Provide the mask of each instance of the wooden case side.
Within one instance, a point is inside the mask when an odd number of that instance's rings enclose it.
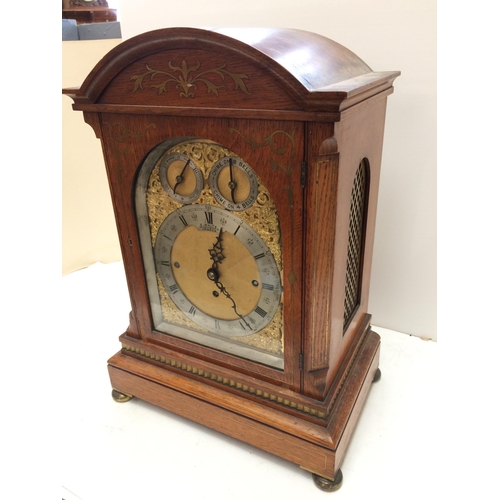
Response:
[[[339,368],[347,354],[359,337],[359,332],[370,317],[368,313],[368,301],[379,185],[381,167],[384,127],[387,96],[380,96],[362,103],[344,113],[340,122],[336,124],[335,133],[339,146],[338,210],[336,223],[338,239],[334,260],[335,275],[334,290],[337,300],[334,311],[336,329],[334,335],[336,343],[331,345],[329,356],[330,362],[326,384],[331,384],[335,377]],[[359,263],[360,276],[358,305],[349,322],[344,326],[344,302],[346,290],[346,278],[348,255],[349,229],[349,220],[351,205],[351,196],[357,172],[363,161],[367,165],[368,185],[365,203],[361,259]]]
[[[304,394],[319,400],[324,400],[355,345],[359,344],[366,332],[367,308],[381,160],[386,101],[386,95],[380,95],[357,105],[344,112],[340,120],[329,127],[325,124],[309,124],[309,169],[305,195],[306,200],[304,284],[304,344],[305,362],[303,380]],[[368,166],[368,189],[365,202],[364,226],[360,267],[359,303],[348,325],[344,329],[344,302],[346,286],[351,198],[355,177],[360,165],[364,160]]]

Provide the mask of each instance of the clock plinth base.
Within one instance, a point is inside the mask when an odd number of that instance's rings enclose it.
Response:
[[[224,383],[225,379],[207,371],[194,370],[185,360],[177,362],[170,360],[167,369],[153,345],[144,346],[132,352],[124,348],[107,362],[112,386],[114,390],[143,400],[214,429],[292,462],[318,476],[338,485],[339,481],[337,475],[350,439],[373,381],[378,369],[380,346],[380,336],[368,329],[360,346],[350,362],[339,388],[323,402],[324,414],[315,415],[303,412],[292,406],[280,406],[249,391],[244,392]],[[125,345],[132,340],[122,335],[121,340]],[[304,395],[296,394],[297,401],[305,401]],[[226,373],[237,378],[237,373]]]
[[[316,486],[323,491],[328,492],[332,492],[338,490],[342,485],[343,479],[343,475],[341,470],[339,469],[337,472],[333,481],[317,475],[318,474],[313,474],[313,479]]]

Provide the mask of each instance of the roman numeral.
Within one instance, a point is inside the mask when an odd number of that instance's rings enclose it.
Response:
[[[262,285],[262,289],[269,290],[274,290],[274,286],[271,284],[263,283]]]
[[[263,319],[267,314],[267,312],[258,306],[257,306],[255,310],[255,312],[261,316]]]
[[[170,267],[170,262],[168,261],[161,261],[160,264],[165,266]]]
[[[233,234],[236,235],[239,230],[241,227],[242,226],[238,226]]]
[[[265,255],[264,253],[260,253],[260,254],[254,256],[254,259],[257,260],[266,256]]]
[[[213,213],[211,212],[205,212],[205,214],[206,220],[208,224],[213,224]]]
[[[214,320],[215,324],[215,329],[220,330],[220,324],[219,320],[216,319]]]
[[[179,286],[176,284],[169,286],[170,291],[174,294],[178,292],[179,290]]]
[[[196,308],[193,306],[191,306],[190,310],[187,312],[193,316],[195,316],[196,312]]]
[[[179,217],[184,226],[187,226],[188,225],[186,220],[184,216],[181,216]]]

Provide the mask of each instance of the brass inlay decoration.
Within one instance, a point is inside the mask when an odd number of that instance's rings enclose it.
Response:
[[[145,80],[149,79],[151,82],[158,77],[163,80],[156,84],[151,83],[148,89],[157,89],[159,95],[167,92],[167,88],[169,84],[175,84],[175,88],[180,89],[179,96],[186,98],[195,98],[194,91],[198,90],[198,84],[204,84],[207,94],[213,93],[218,97],[220,89],[227,90],[241,91],[247,95],[252,95],[247,88],[244,80],[248,79],[247,75],[240,73],[235,73],[226,69],[226,63],[218,67],[197,73],[201,66],[199,61],[193,66],[188,66],[187,62],[183,60],[180,66],[175,66],[170,60],[168,64],[170,72],[151,68],[148,64],[146,67],[147,71],[142,74],[132,76],[130,80],[134,82],[133,93],[139,90],[144,90]],[[229,89],[227,85],[222,83],[227,77],[233,81],[233,88]],[[218,83],[213,82],[214,77],[218,79]]]
[[[156,125],[153,123],[148,124],[144,131],[140,130],[133,131],[129,128],[125,127],[122,123],[115,122],[109,124],[110,129],[114,139],[119,142],[123,143],[130,139],[133,140],[142,139],[150,128],[156,129]]]
[[[143,138],[149,130],[156,129],[156,124],[150,123],[146,126],[144,130],[138,129],[132,130],[131,128],[125,127],[122,123],[116,122],[111,123],[110,122],[106,123],[109,128],[111,135],[115,142],[111,143],[116,155],[125,157],[126,160],[130,153],[130,141]],[[123,166],[119,168],[120,183],[121,181],[121,176],[124,168]]]
[[[158,355],[137,347],[122,343],[122,348],[130,352],[143,356],[172,367],[212,381],[232,388],[276,403],[325,420],[328,414],[317,410],[263,390],[257,389],[253,387],[221,376],[182,362],[163,356]]]
[[[294,207],[293,194],[293,184],[291,180],[292,173],[294,166],[294,159],[296,151],[295,143],[294,132],[290,133],[280,130],[275,131],[261,140],[256,140],[252,134],[248,137],[244,137],[237,129],[230,129],[230,132],[238,134],[253,149],[264,147],[268,147],[272,153],[279,156],[283,156],[288,151],[290,152],[288,164],[284,165],[271,158],[269,163],[274,173],[280,170],[284,172],[287,178],[288,184],[284,188],[288,196],[290,206]],[[279,145],[277,141],[277,137],[285,139],[285,145]],[[291,146],[291,151],[288,150],[289,146]]]
[[[344,310],[344,330],[346,329],[359,303],[360,297],[361,265],[362,250],[365,221],[366,190],[367,178],[367,161],[363,159],[358,168],[355,178],[351,194],[351,200],[349,222],[348,251],[345,287]]]
[[[198,140],[183,142],[167,150],[160,158],[151,173],[146,194],[151,240],[154,247],[159,228],[167,216],[183,205],[168,196],[161,183],[159,174],[161,161],[166,156],[172,153],[177,152],[185,154],[191,158],[203,174],[204,182],[204,188],[195,204],[218,205],[210,189],[208,179],[211,169],[215,163],[226,156],[235,155],[232,151],[212,141]],[[282,272],[281,233],[277,212],[269,192],[258,178],[258,197],[249,209],[237,213],[239,218],[250,225],[264,241],[274,257],[278,270]],[[270,323],[257,333],[242,337],[231,337],[231,341],[253,347],[274,354],[283,355],[283,337],[282,333],[283,315],[283,306],[281,302],[278,309]],[[170,297],[157,273],[157,281],[163,315],[166,321],[200,332],[205,333],[203,329],[179,310]]]

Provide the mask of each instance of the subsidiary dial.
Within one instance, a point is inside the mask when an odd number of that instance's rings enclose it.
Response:
[[[217,202],[230,211],[242,211],[247,209],[253,204],[257,197],[258,193],[258,184],[256,176],[252,168],[240,158],[236,156],[226,156],[213,165],[209,177],[210,188]]]
[[[175,152],[168,155],[161,161],[159,174],[162,185],[168,195],[176,201],[183,204],[190,204],[196,201],[199,197],[203,188],[204,184],[203,174],[191,158],[184,154]]]

